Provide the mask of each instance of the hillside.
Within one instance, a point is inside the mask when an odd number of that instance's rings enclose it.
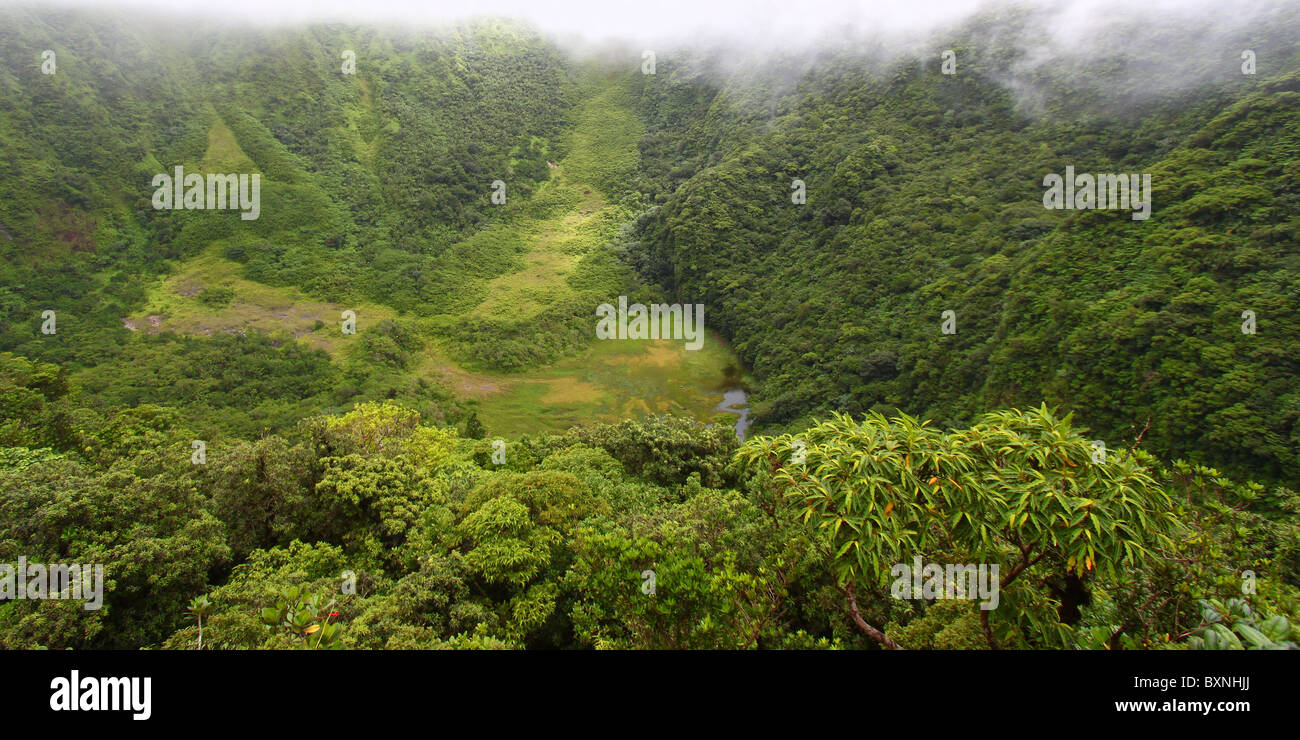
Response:
[[[222,28],[213,43],[201,28],[183,37],[131,30],[111,18],[6,10],[8,87],[5,150],[16,173],[3,196],[5,271],[0,291],[10,319],[0,326],[0,349],[66,365],[81,393],[109,404],[149,402],[195,406],[208,435],[282,430],[310,412],[340,410],[357,401],[399,397],[434,419],[463,425],[473,413],[499,434],[562,429],[585,420],[619,418],[626,411],[691,413],[708,419],[733,360],[717,339],[703,357],[690,356],[672,345],[591,347],[589,306],[622,295],[650,296],[604,246],[635,213],[622,198],[636,166],[639,131],[622,75],[565,66],[558,51],[525,27],[487,22],[425,35],[370,29],[318,29],[263,37]],[[263,177],[261,216],[240,223],[220,212],[151,209],[145,181],[178,165],[191,172],[257,172]],[[190,338],[251,334],[239,349],[250,369],[287,363],[286,353],[305,352],[317,381],[311,394],[265,382],[257,397],[228,403],[217,379],[240,373]],[[27,74],[23,54],[40,54],[40,29],[70,24],[62,75]],[[133,55],[105,54],[103,40],[122,37],[138,55],[181,60],[138,76]],[[187,394],[153,368],[177,365],[203,389]],[[90,124],[105,147],[67,149]],[[56,306],[58,333],[38,333],[43,306]],[[349,49],[362,61],[355,76],[330,60]],[[342,334],[344,310],[357,314],[361,332]],[[493,205],[491,183],[508,182],[506,203]],[[206,43],[226,50],[193,65]],[[140,116],[149,107],[170,118],[165,125]]]
[[[1217,29],[1117,19],[1097,31],[1111,46],[1042,49],[1050,10],[1001,5],[899,45],[872,36],[774,52],[688,45],[660,51],[653,75],[627,47],[572,48],[522,21],[482,19],[433,27],[328,23],[268,27],[114,11],[0,8],[0,562],[106,563],[105,609],[52,599],[0,599],[0,649],[1157,649],[1296,648],[1300,622],[1300,12],[1282,5],[1264,24]],[[620,301],[705,307],[703,348],[675,339],[601,338],[597,312]],[[1073,171],[1150,178],[1148,209],[1098,210],[1045,208],[1045,176]],[[246,208],[160,208],[157,177],[177,172],[257,176],[257,218]],[[987,598],[918,596],[894,571],[924,561],[942,569],[978,565]],[[1259,56],[1258,72],[1242,73],[1242,48]]]
[[[795,83],[777,86],[777,72],[729,75],[689,58],[642,83],[641,108],[648,122],[642,189],[658,204],[646,217],[634,256],[644,277],[714,307],[715,323],[757,377],[758,424],[794,430],[832,412],[903,411],[947,425],[964,425],[986,409],[1043,403],[1073,412],[1108,446],[1127,446],[1140,436],[1144,447],[1167,457],[1185,457],[1259,479],[1300,482],[1300,385],[1297,380],[1297,195],[1300,70],[1292,11],[1278,25],[1223,42],[1215,59],[1167,43],[1144,49],[1148,58],[1115,60],[1102,56],[1076,67],[1048,63],[1026,80],[1021,42],[1037,31],[1033,15],[1006,14],[994,43],[978,24],[934,40],[960,50],[958,74],[942,75],[939,60],[885,59],[843,50],[810,61]],[[1128,212],[1043,209],[1043,176],[1069,167],[1085,173],[1150,173],[1154,207],[1149,219],[1134,221]],[[1195,86],[1162,91],[1155,72],[1133,79],[1133,70],[1217,65]],[[1243,75],[1226,50],[1254,47],[1272,60],[1269,74]],[[807,204],[791,204],[791,181],[806,182]],[[1256,315],[1256,334],[1240,331],[1246,309]],[[956,314],[956,333],[941,333],[945,310]],[[1176,37],[1178,28],[1145,31]]]

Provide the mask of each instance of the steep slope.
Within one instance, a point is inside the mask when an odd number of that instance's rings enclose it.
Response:
[[[932,48],[956,47],[960,61],[956,75],[944,75],[937,55],[927,59],[836,50],[734,74],[703,58],[662,59],[659,72],[642,80],[640,109],[647,126],[640,189],[660,203],[644,216],[634,257],[642,276],[713,307],[712,324],[726,335],[757,376],[759,425],[797,427],[831,412],[902,411],[960,426],[988,408],[1046,402],[1076,413],[1110,447],[1133,444],[1272,480],[1300,481],[1295,328],[1297,115],[1295,100],[1297,14],[1293,10],[1255,35],[1229,39],[1186,64],[1214,70],[1195,83],[1167,86],[1186,50],[1175,45],[1136,46],[1135,57],[1095,56],[1074,67],[1049,63],[1027,77],[1023,39],[1037,27],[1031,14],[995,14],[933,41]],[[1149,220],[1132,221],[1129,212],[1045,210],[1042,179],[1069,166],[1089,173],[1147,173],[1153,176],[1154,212]],[[1268,74],[1241,74],[1241,48],[1253,48],[1270,61]],[[1189,29],[1152,27],[1132,36],[1177,37]],[[1258,316],[1258,334],[1241,334],[1244,310]],[[807,204],[791,203],[793,181],[805,183]],[[955,334],[943,333],[944,311],[955,315]]]
[[[494,21],[426,33],[336,26],[262,33],[246,28],[85,11],[0,9],[0,144],[9,174],[0,185],[0,349],[84,370],[80,388],[111,403],[127,399],[198,404],[203,419],[244,428],[374,397],[404,398],[434,419],[461,418],[465,412],[444,392],[418,381],[407,368],[423,340],[383,319],[404,311],[424,312],[461,283],[467,264],[449,249],[492,220],[489,183],[502,177],[522,199],[546,178],[545,146],[563,127],[571,89],[558,51],[527,28]],[[187,337],[146,338],[149,329],[189,329],[200,335],[279,328],[284,337],[247,341],[260,366],[277,364],[299,350],[284,343],[305,328],[279,314],[294,300],[330,307],[305,329],[332,332],[331,349],[354,343],[333,366],[322,356],[329,392],[307,394],[273,379],[246,409],[146,382],[154,396],[135,388],[140,363],[179,367],[200,379],[239,377],[239,365],[211,364],[211,354]],[[245,221],[232,211],[154,210],[152,178],[180,166],[188,172],[260,174],[260,215]],[[377,333],[341,336],[339,308],[357,311]],[[221,268],[201,285],[175,285],[200,265]],[[57,333],[41,333],[44,311],[56,312]],[[41,73],[45,50],[56,53],[53,74]],[[204,300],[191,290],[218,289]],[[171,309],[156,327],[143,325]]]
[[[454,307],[430,320],[442,342],[422,369],[429,377],[446,380],[456,394],[475,400],[479,418],[496,434],[555,432],[592,420],[614,421],[659,413],[689,414],[700,420],[711,419],[722,392],[738,382],[737,362],[716,334],[698,351],[686,350],[681,341],[603,342],[594,340],[595,306],[625,295],[651,299],[630,270],[609,247],[635,212],[626,203],[637,162],[636,145],[641,133],[626,86],[626,77],[588,68],[579,73],[579,95],[568,131],[558,147],[564,154],[553,166],[552,177],[497,221],[451,250],[492,269],[481,258],[483,251],[513,245],[510,257],[495,264],[507,268],[489,279],[466,280],[444,306]]]

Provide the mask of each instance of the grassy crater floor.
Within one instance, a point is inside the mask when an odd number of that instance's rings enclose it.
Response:
[[[468,320],[526,321],[560,301],[591,293],[591,285],[616,284],[602,277],[628,270],[605,248],[633,213],[605,196],[635,169],[640,126],[621,88],[593,80],[575,109],[564,156],[552,169],[551,178],[524,202],[514,204],[507,215],[451,248],[469,264],[491,244],[513,244],[514,258],[488,276],[481,267],[466,269],[464,278],[439,315],[415,323],[461,323]],[[514,373],[496,372],[457,360],[457,347],[430,337],[410,374],[445,385],[456,397],[476,407],[480,420],[492,435],[510,436],[555,431],[593,420],[613,421],[661,413],[689,414],[704,422],[734,424],[735,416],[714,411],[724,391],[742,382],[740,363],[721,338],[712,333],[700,350],[686,350],[683,341],[596,340],[594,304],[590,344],[560,361]],[[335,358],[370,325],[388,319],[405,320],[394,308],[372,303],[347,305],[314,299],[293,288],[267,285],[244,277],[243,266],[222,256],[221,243],[213,243],[151,287],[144,308],[122,319],[128,329],[145,333],[173,332],[199,336],[256,331],[324,350]],[[213,123],[205,164],[214,168],[244,161],[244,156],[227,127],[218,119]],[[356,311],[358,335],[343,335],[340,322],[345,309]]]

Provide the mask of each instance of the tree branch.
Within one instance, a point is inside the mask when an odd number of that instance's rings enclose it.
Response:
[[[1001,647],[992,632],[988,617],[989,611],[980,608],[980,620],[981,628],[989,645],[991,650],[1000,650]]]
[[[888,648],[902,651],[903,647],[888,637],[882,632],[865,621],[861,616],[852,587],[840,587],[847,599],[851,616],[857,627],[871,638]]]
[[[1029,560],[1029,555],[1032,551],[1033,543],[1020,548],[1021,556],[1020,562],[1009,571],[1002,579],[999,585],[999,589],[1004,588],[1023,572],[1037,563],[1047,554],[1048,550],[1044,549],[1034,560]],[[989,621],[989,610],[980,609],[980,625],[991,650],[998,650],[1002,648],[994,636]]]

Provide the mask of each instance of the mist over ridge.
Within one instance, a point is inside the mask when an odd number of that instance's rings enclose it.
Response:
[[[1279,69],[1300,50],[1300,3],[1289,0],[1246,0],[1230,4],[1205,0],[1157,0],[1137,6],[1117,0],[1088,0],[1065,4],[1042,0],[942,0],[920,3],[897,0],[850,3],[822,0],[800,3],[733,0],[707,4],[676,0],[645,7],[588,0],[507,0],[479,6],[452,1],[384,0],[361,4],[348,1],[262,3],[251,0],[234,0],[214,8],[196,0],[53,0],[44,8],[139,18],[141,28],[167,34],[177,21],[190,24],[176,34],[251,32],[271,39],[311,28],[359,28],[397,37],[464,33],[484,22],[520,25],[540,33],[578,61],[597,60],[612,67],[636,68],[648,51],[682,75],[742,84],[759,79],[776,90],[792,90],[798,78],[817,65],[863,65],[878,74],[902,64],[938,65],[940,51],[955,50],[965,68],[1010,89],[1023,113],[1040,113],[1049,102],[1043,83],[1069,78],[1069,85],[1095,93],[1111,93],[1124,105],[1233,79],[1233,62],[1245,50],[1266,47],[1275,54],[1260,61],[1263,76]],[[4,2],[0,8],[27,8],[26,2]]]

